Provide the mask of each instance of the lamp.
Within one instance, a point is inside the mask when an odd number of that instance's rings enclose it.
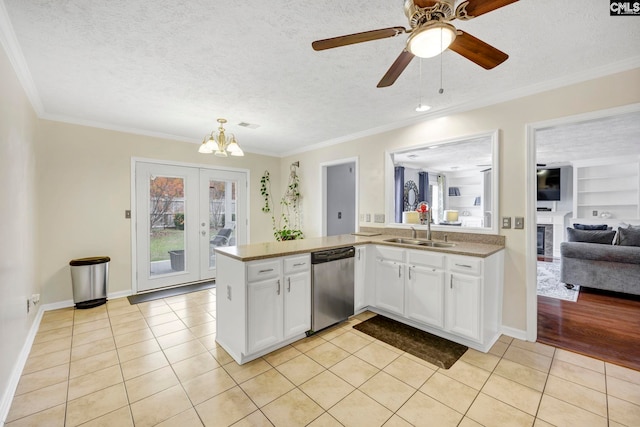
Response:
[[[238,144],[233,134],[232,133],[228,139],[225,134],[225,130],[223,126],[227,121],[225,118],[218,118],[217,121],[220,124],[218,128],[218,134],[215,136],[213,131],[209,136],[204,138],[197,152],[204,154],[214,154],[220,157],[226,157],[230,154],[232,156],[244,156],[244,153]]]
[[[407,41],[407,50],[414,55],[423,58],[430,58],[440,54],[449,47],[456,37],[456,32],[455,27],[447,23],[435,21],[424,25],[414,30]]]

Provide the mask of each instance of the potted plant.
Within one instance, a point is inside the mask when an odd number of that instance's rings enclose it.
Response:
[[[299,219],[300,200],[301,196],[299,190],[299,178],[296,172],[296,164],[291,165],[291,171],[286,191],[280,201],[281,209],[281,214],[277,222],[272,206],[273,204],[271,196],[270,179],[269,171],[265,171],[261,179],[261,194],[264,199],[264,205],[261,210],[266,213],[271,213],[272,225],[276,241],[295,240],[304,238],[302,231],[300,230]]]

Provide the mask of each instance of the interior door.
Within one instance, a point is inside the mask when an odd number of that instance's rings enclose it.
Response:
[[[247,187],[246,172],[219,170],[141,162],[136,162],[135,171],[136,211],[136,291],[141,292],[211,279],[215,278],[215,247],[247,243]]]

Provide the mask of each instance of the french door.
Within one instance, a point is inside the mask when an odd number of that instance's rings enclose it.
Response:
[[[141,292],[211,279],[216,276],[215,247],[228,246],[247,243],[247,174],[244,172],[142,162],[135,162],[136,236],[136,291]]]

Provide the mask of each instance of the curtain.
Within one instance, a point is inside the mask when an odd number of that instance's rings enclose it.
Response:
[[[428,172],[419,172],[418,186],[419,188],[419,202],[426,202],[430,207],[432,206],[431,199],[431,195],[429,189],[429,179]]]
[[[400,166],[395,166],[395,180],[394,184],[395,192],[394,203],[395,223],[402,223],[402,215],[404,203],[404,167]]]

